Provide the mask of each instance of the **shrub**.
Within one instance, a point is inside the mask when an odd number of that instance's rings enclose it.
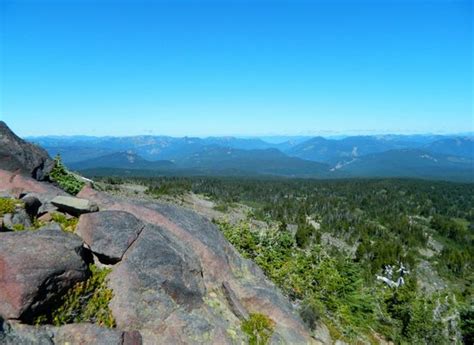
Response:
[[[474,344],[474,307],[466,307],[461,310],[460,316],[461,322],[461,331],[464,343],[467,344]]]
[[[25,230],[25,226],[22,224],[14,224],[12,229],[14,230],[12,231],[23,231]]]
[[[51,179],[59,185],[59,187],[68,193],[74,195],[78,194],[80,190],[81,190],[85,183],[77,179],[74,175],[69,172],[63,164],[61,160],[60,155],[55,156],[55,163],[54,167],[49,175]]]
[[[213,207],[214,210],[221,212],[227,212],[229,210],[229,206],[231,206],[227,203],[223,203],[219,204]]]
[[[115,326],[115,320],[109,308],[109,303],[113,296],[113,291],[107,288],[107,276],[110,272],[110,269],[101,269],[94,265],[90,265],[91,276],[86,281],[78,283],[74,286],[62,297],[60,307],[47,314],[37,317],[35,323],[38,324],[51,323],[57,326],[73,323],[88,322],[111,328]]]
[[[304,223],[303,224],[299,224],[295,235],[295,240],[298,247],[303,248],[307,246],[310,241],[313,231],[314,230],[312,226],[308,224]]]
[[[241,326],[242,331],[247,334],[248,337],[249,345],[264,345],[268,344],[274,330],[274,322],[269,318],[265,315],[257,313],[252,313],[254,314],[250,314],[249,319],[243,322]]]
[[[313,300],[306,300],[301,303],[303,304],[302,305],[300,311],[300,315],[303,320],[308,326],[311,329],[315,329],[318,321],[320,321],[321,317],[322,311],[324,307],[318,304],[317,301]]]
[[[9,213],[13,213],[15,210],[15,206],[20,202],[16,199],[0,198],[0,216],[4,216],[2,215]]]

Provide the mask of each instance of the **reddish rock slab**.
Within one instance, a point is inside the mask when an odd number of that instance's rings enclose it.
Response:
[[[76,235],[54,230],[42,230],[40,231],[28,231],[8,233],[0,233],[0,316],[5,319],[18,319],[28,321],[47,306],[53,300],[76,282],[86,279],[87,275],[87,265],[84,259],[85,254],[82,240]]]
[[[0,192],[3,191],[13,195],[18,199],[21,195],[26,194],[30,192],[41,194],[45,197],[48,196],[52,199],[57,195],[68,195],[64,191],[56,187],[50,183],[37,181],[32,178],[13,172],[8,171],[0,169]]]

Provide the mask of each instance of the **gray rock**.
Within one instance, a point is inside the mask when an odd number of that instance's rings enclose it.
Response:
[[[58,208],[49,202],[46,202],[42,204],[38,210],[38,215],[43,215],[47,213],[51,213],[51,214],[58,211]]]
[[[123,337],[123,345],[141,345],[143,342],[142,337],[139,331],[133,330],[135,331],[128,331],[124,332]]]
[[[62,231],[62,229],[60,225],[58,223],[54,222],[51,222],[37,229],[37,231],[49,230],[54,231]]]
[[[0,198],[7,199],[11,199],[15,198],[15,195],[9,192],[5,191],[0,191]]]
[[[66,344],[75,345],[97,344],[98,345],[141,345],[141,335],[137,332],[126,332],[116,329],[110,329],[87,323],[66,325],[58,327],[50,326],[32,326],[20,324],[9,324],[0,320],[0,343],[6,345],[62,345]]]
[[[12,229],[14,224],[13,223],[13,214],[9,213],[3,215],[2,224],[2,226],[6,229]]]
[[[176,305],[183,306],[190,311],[203,303],[205,289],[202,279],[202,268],[194,256],[174,238],[166,233],[159,226],[147,225],[143,230],[140,236],[128,251],[119,267],[111,273],[110,281],[119,287],[115,292],[115,297],[121,297],[120,287],[125,278],[122,274],[128,270],[132,270],[134,276],[139,275],[135,283],[143,289],[149,289],[156,290],[157,294]]]
[[[148,225],[142,230],[140,235],[126,253],[121,261],[109,276],[109,286],[114,290],[114,296],[110,305],[119,327],[136,329],[149,328],[153,331],[165,326],[165,320],[173,314],[189,318],[192,311],[204,305],[203,298],[206,292],[202,277],[202,269],[196,257],[184,247],[174,238],[165,233],[160,227]],[[206,329],[210,326],[204,322],[204,328]]]
[[[6,233],[0,233],[0,316],[6,319],[19,319],[27,321],[43,310],[63,292],[77,282],[87,278],[87,265],[84,259],[86,253],[81,239],[77,235],[54,230],[44,230],[40,231],[29,231]]]
[[[121,345],[123,344],[123,332],[119,330],[101,327],[91,324],[72,324],[58,327],[54,330],[54,344],[86,344]]]
[[[332,341],[329,330],[326,325],[320,322],[318,323],[317,323],[313,333],[315,338],[324,344],[332,344]]]
[[[222,287],[224,292],[224,296],[225,296],[230,307],[233,312],[239,319],[244,320],[248,319],[249,315],[247,311],[243,305],[240,302],[228,282],[223,282]]]
[[[57,196],[51,200],[51,204],[55,206],[60,210],[76,216],[87,213],[94,212],[98,211],[98,207],[96,203],[88,200],[69,196]]]
[[[25,210],[28,215],[32,218],[37,216],[38,212],[39,209],[42,204],[41,202],[35,195],[31,194],[27,194],[27,195],[21,198],[21,200],[24,204]]]
[[[52,213],[58,210],[56,206],[52,205],[51,202],[58,194],[54,193],[50,193],[46,192],[47,193],[28,192],[24,192],[20,194],[20,199],[24,202],[26,207],[27,202],[34,202],[36,205],[37,203],[32,200],[37,199],[39,202],[39,206],[36,212],[35,216],[40,216],[46,213]],[[66,195],[63,192],[62,195]],[[53,185],[49,185],[50,187]]]
[[[76,228],[76,232],[99,258],[104,263],[115,263],[121,260],[125,252],[136,239],[144,227],[144,223],[128,212],[120,211],[103,211],[99,212],[85,214],[80,216],[78,224]]]
[[[17,208],[14,213],[4,214],[3,219],[4,226],[9,229],[13,229],[15,225],[20,225],[24,228],[30,228],[32,225],[30,218],[26,212],[23,208]]]
[[[0,317],[0,344],[5,345],[54,345],[53,338],[54,338],[54,334],[46,328],[44,329],[39,327],[20,325],[12,325],[4,321]]]
[[[26,142],[14,134],[3,121],[0,121],[0,169],[11,171],[18,171],[18,172],[32,177],[37,180],[46,180],[54,165],[54,161],[49,156],[45,150],[33,144]]]

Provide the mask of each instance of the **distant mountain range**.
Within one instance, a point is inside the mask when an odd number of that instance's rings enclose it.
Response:
[[[148,169],[153,170],[170,169],[175,167],[174,163],[168,160],[150,161],[146,160],[140,156],[132,152],[117,152],[98,157],[89,159],[79,162],[74,162],[68,164],[71,169],[78,170],[92,169],[94,168],[101,167],[125,169]]]
[[[333,178],[346,177],[413,177],[452,180],[474,181],[474,138],[469,136],[412,135],[385,135],[381,136],[353,136],[340,139],[291,137],[282,142],[272,140],[266,141],[260,138],[214,137],[205,138],[154,136],[116,137],[90,137],[84,136],[62,137],[38,137],[29,139],[45,148],[52,155],[60,154],[69,168],[77,170],[118,169],[135,173],[140,170],[159,172],[165,174],[255,175],[269,175],[295,177]]]

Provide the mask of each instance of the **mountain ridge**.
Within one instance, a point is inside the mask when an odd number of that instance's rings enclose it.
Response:
[[[123,169],[133,172],[139,170],[160,171],[164,174],[172,174],[249,175],[271,175],[293,177],[310,177],[321,178],[389,176],[398,177],[421,177],[452,180],[473,181],[474,172],[470,160],[474,157],[472,137],[429,135],[382,135],[372,136],[362,135],[337,139],[318,137],[302,140],[269,143],[259,138],[213,137],[204,138],[190,137],[147,136],[109,137],[38,138],[35,142],[43,145],[51,155],[60,154],[67,165],[76,170]],[[420,159],[411,155],[411,162],[403,158],[403,150],[424,150],[426,155],[443,155],[468,158],[455,164],[449,159],[440,157],[437,164],[421,160],[421,165],[413,162]],[[119,152],[131,152],[142,159],[141,164],[131,164],[126,160],[111,162],[111,157]],[[385,160],[393,160],[387,165],[381,164],[386,154]],[[156,161],[169,161],[175,164],[153,163]],[[387,172],[387,166],[391,166],[392,172]]]

